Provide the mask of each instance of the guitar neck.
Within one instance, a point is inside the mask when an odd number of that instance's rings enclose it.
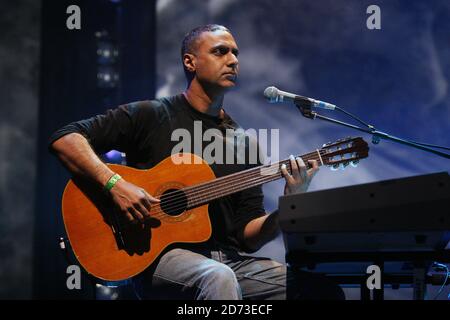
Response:
[[[188,199],[188,208],[191,208],[208,203],[216,199],[257,186],[273,181],[277,180],[283,177],[281,170],[281,166],[285,163],[287,171],[291,174],[292,170],[289,159],[287,159],[268,165],[264,165],[252,168],[229,175],[210,181],[183,189]],[[301,156],[307,168],[311,167],[307,160],[317,160],[319,166],[323,164],[322,158],[323,154],[321,149]]]

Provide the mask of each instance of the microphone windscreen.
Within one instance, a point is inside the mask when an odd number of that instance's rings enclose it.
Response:
[[[277,101],[278,95],[278,90],[276,87],[272,86],[269,86],[271,87],[267,87],[264,91],[264,94],[265,98],[269,100],[270,102],[274,102]]]

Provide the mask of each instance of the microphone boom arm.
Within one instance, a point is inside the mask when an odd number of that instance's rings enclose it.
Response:
[[[438,151],[426,146],[422,145],[397,137],[391,135],[387,133],[376,130],[373,126],[370,126],[369,129],[363,128],[341,121],[328,117],[321,115],[314,111],[312,111],[312,104],[306,100],[302,99],[293,99],[296,106],[302,114],[304,116],[308,118],[313,120],[317,118],[347,127],[373,135],[372,136],[372,144],[378,144],[381,140],[381,139],[393,141],[402,144],[406,145],[425,151],[432,153],[445,158],[450,159],[450,155],[443,152]]]

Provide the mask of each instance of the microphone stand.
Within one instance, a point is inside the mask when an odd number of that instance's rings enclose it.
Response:
[[[316,112],[312,111],[311,107],[311,103],[302,99],[294,99],[294,103],[301,113],[307,118],[314,119],[318,118],[326,121],[334,123],[360,131],[367,133],[372,135],[372,144],[378,144],[381,140],[381,139],[393,141],[402,144],[406,145],[432,153],[445,158],[450,159],[450,155],[419,144],[397,137],[391,135],[387,133],[376,130],[376,128],[371,125],[368,125],[368,129],[359,127],[357,126],[328,117],[321,115]]]

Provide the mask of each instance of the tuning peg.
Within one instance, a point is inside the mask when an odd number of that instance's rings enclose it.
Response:
[[[355,161],[351,161],[350,164],[352,167],[357,167],[357,165],[359,161],[360,160],[353,160]]]

